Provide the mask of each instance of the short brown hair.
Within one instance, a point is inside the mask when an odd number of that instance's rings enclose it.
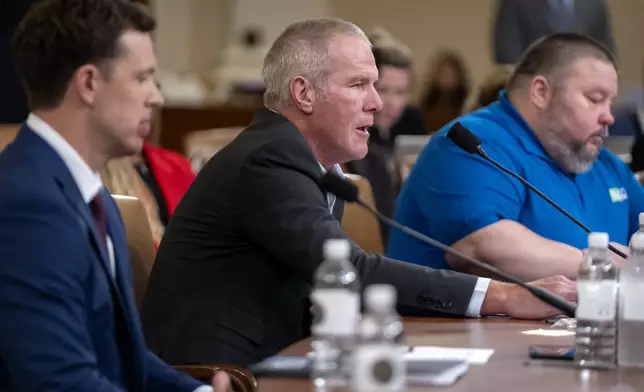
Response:
[[[576,60],[583,57],[594,58],[612,64],[617,70],[617,65],[615,57],[607,47],[590,37],[575,33],[557,33],[542,38],[533,43],[524,53],[508,81],[507,90],[513,90],[522,85],[526,80],[538,75],[542,75],[549,79],[550,83],[556,85],[561,82],[571,64]]]
[[[12,43],[12,52],[16,69],[24,85],[32,110],[40,108],[52,108],[59,105],[74,73],[78,68],[86,64],[94,64],[108,71],[107,62],[119,56],[119,39],[125,31],[130,30],[148,33],[155,29],[157,23],[142,4],[128,0],[45,0],[34,5],[23,19],[14,35]]]
[[[376,65],[379,70],[383,67],[386,66],[407,70],[411,70],[412,66],[412,59],[401,50],[396,47],[382,47],[374,46],[372,49]]]

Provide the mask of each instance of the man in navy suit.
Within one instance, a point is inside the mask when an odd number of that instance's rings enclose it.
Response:
[[[101,392],[132,391],[166,392],[221,391],[228,388],[228,378],[222,373],[211,386],[205,386],[165,364],[146,348],[133,298],[132,279],[123,226],[117,208],[97,174],[109,159],[138,152],[150,130],[152,111],[163,102],[153,77],[156,59],[150,34],[155,26],[155,20],[136,4],[127,0],[47,0],[32,8],[14,36],[15,61],[29,98],[31,113],[15,140],[0,155],[0,391],[58,391]]]

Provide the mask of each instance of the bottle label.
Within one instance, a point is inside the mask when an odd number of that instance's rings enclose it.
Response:
[[[359,294],[345,289],[321,289],[315,290],[311,293],[312,310],[314,315],[312,330],[313,335],[329,335],[350,336],[356,334],[360,315]]]
[[[611,321],[615,319],[616,315],[617,287],[617,282],[613,280],[603,280],[599,281],[577,281],[578,299],[576,314],[577,319],[597,321]]]
[[[623,316],[625,320],[638,321],[644,321],[644,307],[642,302],[644,298],[644,283],[638,282],[634,282],[624,279],[620,283],[620,296],[622,296]]]

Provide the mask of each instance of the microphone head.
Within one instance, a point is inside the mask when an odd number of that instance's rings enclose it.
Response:
[[[359,190],[358,186],[342,177],[331,172],[327,172],[321,179],[319,183],[320,187],[325,191],[333,194],[337,197],[347,202],[357,202],[359,199]]]
[[[455,122],[454,124],[448,132],[447,137],[451,139],[456,145],[465,151],[471,154],[476,154],[481,144],[479,138],[459,122]]]

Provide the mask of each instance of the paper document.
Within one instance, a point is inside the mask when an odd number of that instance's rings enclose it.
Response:
[[[424,386],[428,385],[443,386],[448,386],[452,385],[468,371],[469,366],[467,361],[463,360],[431,360],[426,359],[422,360],[407,360],[407,381],[410,386],[419,385]]]
[[[465,360],[470,364],[485,364],[494,352],[494,349],[481,349],[459,348],[432,346],[411,346],[408,353],[405,354],[405,359],[409,361],[416,360],[426,360],[430,359],[439,360]]]

